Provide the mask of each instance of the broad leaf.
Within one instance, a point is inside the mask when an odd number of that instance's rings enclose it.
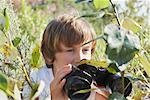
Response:
[[[10,26],[10,21],[7,11],[6,7],[4,10],[5,21],[6,21],[5,27],[6,31],[8,31]]]
[[[150,78],[150,64],[146,58],[144,57],[142,56],[144,55],[138,55],[140,61],[143,66],[145,71]]]
[[[33,67],[37,67],[40,57],[40,49],[39,45],[36,45],[34,49],[33,49],[31,61],[31,66]]]
[[[123,95],[118,92],[115,92],[109,95],[109,99],[107,100],[128,100],[123,96],[125,95]]]
[[[118,69],[118,65],[117,64],[112,62],[113,63],[110,63],[107,69],[110,73],[116,74],[116,73],[121,71]]]
[[[109,5],[109,0],[93,0],[94,5],[97,10],[103,9],[108,7]]]
[[[12,41],[13,44],[16,48],[18,46],[21,40],[21,38],[17,37],[13,40]]]
[[[96,60],[83,60],[79,62],[79,65],[84,64],[86,64],[91,65],[96,67],[107,68],[108,66],[108,64],[106,60],[94,61]]]
[[[0,51],[4,53],[3,54],[7,57],[14,58],[18,55],[17,49],[13,46],[7,43],[5,43],[1,49],[0,47]],[[8,63],[6,62],[6,64],[10,64]],[[11,65],[10,67],[12,67]],[[13,67],[14,67],[14,66],[13,65]]]
[[[80,94],[82,94],[87,93],[91,91],[96,90],[96,88],[90,88],[92,89],[87,89],[76,91],[78,92],[73,93],[73,95]]]
[[[45,83],[42,81],[41,80],[39,84],[35,84],[33,87],[31,94],[31,98],[30,96],[31,100],[35,100],[42,92],[45,86]]]
[[[6,91],[8,86],[8,84],[6,76],[4,74],[0,72],[0,89]]]
[[[127,18],[125,18],[122,22],[122,27],[123,27],[128,30],[130,30],[135,33],[139,32],[142,28],[141,27],[138,23],[131,19]]]
[[[115,62],[120,66],[127,63],[135,56],[136,52],[138,52],[140,48],[140,44],[139,39],[135,34],[133,34],[130,32],[116,25],[110,24],[105,27],[104,34],[104,39],[106,42],[107,44],[106,49],[105,53],[106,51],[107,56],[110,61]]]

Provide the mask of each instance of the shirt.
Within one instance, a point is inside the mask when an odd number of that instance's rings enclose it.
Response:
[[[40,83],[38,82],[43,81],[45,85],[43,90],[40,95],[39,98],[41,100],[49,99],[50,100],[50,96],[51,98],[50,93],[50,84],[54,77],[53,76],[52,68],[48,68],[46,65],[44,66],[43,67],[39,69],[35,69],[31,71],[30,78],[32,83]],[[22,94],[23,95],[23,99],[25,100],[29,100],[29,98],[31,93],[31,89],[27,82],[25,82],[25,83]]]

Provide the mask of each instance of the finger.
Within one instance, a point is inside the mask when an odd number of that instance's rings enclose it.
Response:
[[[57,81],[61,81],[65,76],[71,72],[72,68],[71,69],[70,65],[67,65],[63,67],[56,72],[55,78]]]
[[[66,83],[66,79],[63,79],[60,83],[59,88],[62,89],[63,89],[64,84]]]

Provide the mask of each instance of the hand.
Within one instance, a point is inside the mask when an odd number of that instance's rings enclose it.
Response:
[[[63,79],[66,75],[70,73],[72,69],[71,70],[71,65],[67,65],[63,67],[56,71],[55,77],[54,78],[50,85],[51,97],[52,100],[68,100],[68,96],[66,94],[63,89],[63,87],[66,81],[66,79]]]

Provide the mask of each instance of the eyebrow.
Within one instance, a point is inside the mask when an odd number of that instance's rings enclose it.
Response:
[[[89,41],[82,44],[81,47],[82,47],[94,41],[96,39],[93,39]]]
[[[92,46],[90,44],[88,45],[83,45],[80,47],[89,48]]]

